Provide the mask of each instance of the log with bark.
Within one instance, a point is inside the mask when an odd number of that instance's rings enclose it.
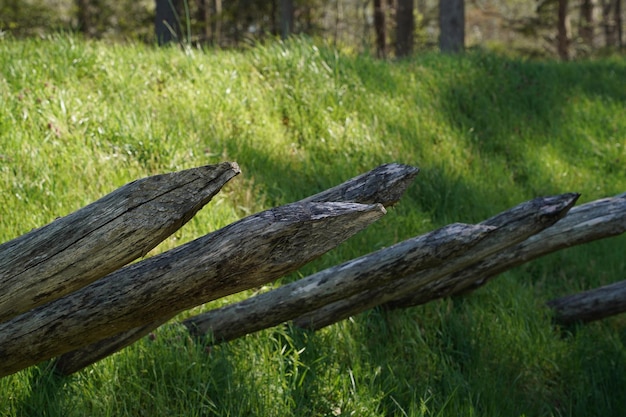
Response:
[[[469,265],[486,256],[520,241],[552,224],[562,217],[576,200],[577,195],[568,194],[552,198],[537,199],[522,204],[488,220],[479,225],[452,225],[325,270],[306,278],[241,302],[187,319],[184,323],[195,335],[210,333],[215,342],[234,339],[248,333],[273,326],[308,313],[310,318],[314,311],[324,311],[323,306],[341,305],[342,300],[355,300],[351,296],[359,297],[357,305],[349,303],[345,311],[332,310],[328,315],[335,321],[353,314],[364,306],[371,306],[382,301],[391,287],[401,292],[413,286],[421,287],[436,278]],[[403,280],[398,287],[397,282]]]
[[[240,172],[236,163],[224,163],[201,167],[183,171],[149,177],[129,183],[74,213],[58,219],[47,225],[0,245],[0,322],[72,292],[112,272],[145,254],[182,226],[218,192],[224,184]]]
[[[615,315],[626,312],[626,281],[622,281],[579,293],[555,299],[548,301],[547,305],[554,310],[554,318],[557,323],[565,326],[580,323],[586,323],[606,318]]]
[[[468,267],[477,262],[518,243],[554,224],[566,214],[575,203],[579,195],[574,192],[557,196],[534,199],[482,222],[481,225],[497,227],[488,236],[466,252],[450,259],[440,267],[430,268],[412,275],[400,278],[389,283],[327,305],[293,320],[294,324],[300,327],[312,329],[319,329],[364,311],[411,294],[441,278]]]
[[[351,179],[337,186],[300,201],[300,203],[321,202],[349,202],[367,204],[380,203],[387,207],[396,204],[419,172],[419,168],[395,163],[382,165],[368,172]],[[173,315],[162,317],[141,326],[98,341],[88,346],[83,347],[64,354],[57,359],[55,366],[57,372],[66,375],[77,371],[131,344],[152,331],[162,324],[173,318]],[[267,281],[272,280],[274,277],[267,277]]]
[[[352,203],[295,203],[250,216],[208,235],[156,256],[123,268],[62,298],[50,302],[0,324],[0,376],[8,375],[29,366],[120,333],[172,315],[212,300],[266,283],[296,269],[334,247],[382,216],[386,212],[381,204],[367,205]]]
[[[423,304],[435,299],[463,294],[473,290],[483,285],[496,275],[537,258],[562,249],[621,234],[626,230],[626,193],[614,197],[601,199],[578,206],[572,208],[566,216],[554,225],[518,244],[483,260],[466,269],[457,271],[411,293],[386,304],[389,308],[403,308]]]
[[[187,319],[183,323],[193,335],[212,335],[211,339],[217,343],[234,339],[250,333],[277,325],[323,306],[369,289],[377,287],[403,276],[428,268],[440,267],[446,260],[466,251],[493,231],[495,227],[461,224],[453,224],[434,231],[322,271],[308,277],[246,300]]]

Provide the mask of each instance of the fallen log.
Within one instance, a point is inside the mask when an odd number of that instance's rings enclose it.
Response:
[[[55,300],[0,324],[0,377],[16,372],[26,367],[145,324],[212,300],[263,284],[296,269],[337,245],[382,216],[385,212],[383,205],[365,205],[353,203],[296,203],[252,215],[215,232],[164,253],[123,268],[60,299]]]
[[[558,250],[621,234],[626,231],[626,194],[621,194],[615,197],[601,199],[578,206],[573,207],[565,217],[552,226],[530,237],[523,242],[485,259],[468,268],[444,277],[386,304],[390,308],[403,308],[423,304],[432,300],[466,293],[475,289],[485,284],[492,278],[505,271]]]
[[[236,163],[224,163],[201,167],[183,171],[149,177],[129,183],[85,207],[40,228],[0,245],[0,323],[40,305],[68,294],[100,278],[144,255],[183,225],[217,193],[225,183],[240,172]]]
[[[380,166],[368,172],[353,178],[337,186],[314,195],[300,201],[300,203],[321,202],[330,202],[334,201],[367,204],[380,203],[387,207],[396,204],[419,172],[418,168],[406,165],[394,163],[388,163]],[[154,321],[137,328],[126,331],[84,347],[64,354],[55,361],[55,369],[59,374],[66,375],[73,373],[133,343],[172,318],[172,315]]]
[[[274,326],[327,304],[384,284],[398,278],[428,268],[440,267],[448,259],[466,251],[493,231],[496,227],[462,224],[454,224],[344,263],[268,292],[225,307],[207,312],[188,319],[183,322],[192,335],[199,336],[208,334],[215,343],[228,341],[256,331]]]
[[[380,287],[367,290],[356,295],[329,304],[323,307],[294,319],[294,324],[300,327],[311,329],[319,329],[361,312],[416,292],[421,288],[443,277],[468,267],[478,261],[522,241],[555,223],[564,216],[574,204],[579,195],[572,193],[551,197],[539,198],[523,203],[512,209],[504,212],[481,223],[481,225],[495,226],[496,230],[491,233],[476,245],[463,254],[451,259],[440,267],[427,269],[407,277],[403,277]]]
[[[551,300],[547,302],[548,306],[553,309],[555,322],[565,326],[577,323],[586,323],[606,318],[615,315],[626,312],[626,281],[622,281],[579,293]]]

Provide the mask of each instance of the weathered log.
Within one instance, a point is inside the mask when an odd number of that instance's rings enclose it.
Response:
[[[626,230],[626,194],[622,194],[615,197],[597,200],[579,206],[573,207],[565,217],[552,226],[530,237],[523,242],[487,258],[466,269],[454,273],[437,280],[426,286],[419,288],[414,292],[385,304],[391,308],[403,308],[422,304],[440,298],[462,294],[473,290],[483,285],[498,274],[542,256],[562,249],[621,234]]]
[[[577,323],[586,323],[606,318],[615,315],[626,312],[626,281],[622,281],[579,293],[547,301],[547,305],[554,310],[554,318],[556,322],[562,325],[569,325]]]
[[[496,227],[462,224],[453,224],[336,266],[268,292],[225,307],[207,312],[188,319],[182,323],[196,336],[210,334],[215,343],[231,340],[256,331],[274,326],[330,303],[384,284],[400,277],[406,276],[427,268],[439,267],[448,259],[466,251],[489,234]]]
[[[351,179],[341,184],[301,200],[301,202],[353,202],[363,204],[374,204],[379,203],[386,207],[389,207],[397,203],[419,172],[419,168],[396,163],[388,163],[380,166],[372,170]]]
[[[394,163],[382,165],[368,172],[353,178],[337,186],[300,201],[300,203],[311,202],[330,202],[334,201],[367,204],[380,203],[386,206],[391,206],[399,200],[420,170],[411,166]],[[163,318],[138,328],[123,332],[90,345],[67,353],[58,358],[55,364],[55,368],[58,373],[66,375],[73,373],[133,343],[173,317]]]
[[[353,203],[296,203],[252,215],[215,232],[164,253],[123,268],[75,292],[46,304],[0,324],[0,376],[5,376],[31,365],[120,333],[172,315],[205,302],[260,285],[294,270],[329,250],[382,216],[385,212],[383,205],[365,205]]]
[[[77,211],[15,239],[0,245],[0,322],[76,290],[108,274],[145,254],[182,226],[218,192],[225,183],[240,172],[236,163],[225,163],[144,178],[127,184],[89,205]]]
[[[321,328],[361,312],[413,293],[432,282],[469,266],[480,260],[522,241],[555,223],[565,215],[578,198],[578,194],[570,193],[552,197],[539,198],[523,203],[512,209],[491,218],[480,224],[498,227],[484,239],[470,249],[437,268],[430,268],[407,277],[400,278],[378,288],[371,289],[339,301],[330,304],[295,319],[294,324],[300,327],[315,329]]]

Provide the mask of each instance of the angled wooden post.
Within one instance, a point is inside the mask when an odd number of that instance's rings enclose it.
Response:
[[[380,166],[372,170],[351,179],[339,185],[304,199],[299,203],[324,202],[349,202],[367,204],[381,203],[385,206],[391,206],[396,204],[419,172],[418,168],[406,165],[394,163],[389,163]],[[172,318],[173,316],[158,319],[133,329],[125,331],[79,349],[64,354],[57,359],[55,366],[58,373],[67,375],[77,371],[133,343]],[[267,277],[268,281],[277,278]]]
[[[152,176],[129,183],[83,208],[40,228],[0,245],[0,322],[76,290],[144,255],[183,225],[217,193],[223,185],[240,172],[236,163],[226,162],[167,174]]]
[[[121,269],[64,297],[48,303],[0,324],[0,376],[8,375],[26,367],[159,319],[170,317],[184,310],[224,296],[260,285],[294,270],[329,250],[382,216],[386,212],[381,204],[367,205],[352,203],[296,203],[253,215],[179,247]]]
[[[495,276],[507,270],[558,250],[621,234],[626,231],[626,193],[614,197],[601,199],[578,206],[572,208],[565,217],[552,226],[530,237],[526,240],[518,244],[484,259],[468,268],[437,280],[427,286],[419,288],[415,292],[405,295],[386,304],[389,308],[401,308],[423,304],[434,299],[457,295],[469,292],[483,285]]]
[[[421,288],[445,276],[470,266],[476,262],[524,240],[555,223],[564,216],[574,204],[579,195],[574,193],[570,193],[557,196],[534,199],[482,222],[482,225],[495,226],[496,230],[469,250],[450,260],[439,268],[431,268],[378,287],[330,304],[295,319],[294,323],[301,327],[313,329],[321,328],[366,310],[386,303],[417,291]]]

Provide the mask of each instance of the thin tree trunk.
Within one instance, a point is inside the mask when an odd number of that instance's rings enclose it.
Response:
[[[292,34],[293,30],[294,9],[293,0],[280,0],[281,22],[281,39],[285,40]]]
[[[558,8],[557,31],[557,50],[559,57],[563,60],[569,60],[569,41],[567,19],[568,0],[558,0]]]
[[[457,53],[464,50],[465,36],[465,15],[464,0],[439,0],[439,17],[440,35],[439,42],[440,50],[445,53]]]
[[[614,10],[617,44],[618,48],[623,49],[623,26],[621,0],[615,0],[615,12]]]
[[[391,206],[398,202],[419,171],[416,167],[392,163],[383,165],[334,187],[300,201],[301,204],[316,202],[329,202],[333,201],[369,204],[380,203],[387,207]],[[135,329],[120,333],[82,348],[65,354],[58,358],[55,366],[57,371],[62,374],[69,374],[77,371],[129,345],[150,332],[174,316],[159,319]]]
[[[410,56],[413,51],[415,23],[414,14],[414,0],[398,0],[396,15],[396,57],[403,57]]]
[[[384,3],[385,0],[374,0],[374,23],[376,42],[376,49],[378,58],[386,58],[386,42],[387,44],[386,35],[386,27]]]
[[[580,18],[579,35],[585,45],[589,47],[593,47],[594,30],[593,13],[593,0],[582,0],[580,7]]]
[[[0,245],[0,322],[70,293],[110,273],[145,254],[181,227],[217,193],[224,184],[240,172],[236,163],[224,163],[167,174],[154,176],[131,182],[89,205],[73,213],[15,239]]]
[[[180,0],[155,0],[156,4],[155,27],[155,34],[159,45],[164,45],[180,39],[181,31],[178,12]]]

